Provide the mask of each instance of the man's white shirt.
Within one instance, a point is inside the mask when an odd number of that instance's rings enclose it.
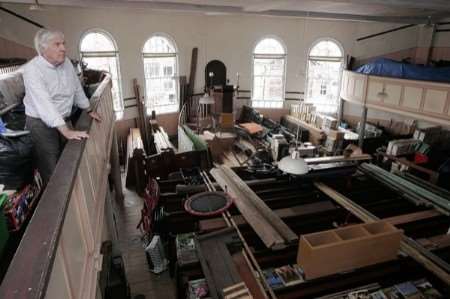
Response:
[[[87,109],[90,105],[89,101],[86,96],[72,64],[68,58],[61,64],[57,66],[52,65],[43,57],[39,55],[34,58],[23,67],[23,76],[25,88],[25,95],[24,100],[25,110],[25,114],[32,117],[41,119],[48,127],[57,127],[65,124],[64,118],[70,116],[74,104],[82,109]]]

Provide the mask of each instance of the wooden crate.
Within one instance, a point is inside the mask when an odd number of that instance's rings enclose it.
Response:
[[[303,269],[307,280],[362,267],[395,259],[399,250],[403,232],[387,222],[383,221],[361,224],[315,233],[303,235],[300,238],[297,262]]]

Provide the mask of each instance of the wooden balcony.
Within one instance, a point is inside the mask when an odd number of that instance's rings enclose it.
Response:
[[[68,142],[56,167],[55,171],[42,195],[41,199],[27,228],[0,288],[0,298],[95,298],[99,291],[98,282],[98,273],[101,269],[102,259],[100,248],[103,240],[109,239],[105,216],[105,206],[108,189],[108,176],[110,169],[110,153],[116,138],[114,138],[114,114],[112,105],[111,80],[108,74],[101,83],[91,100],[96,110],[102,117],[102,122],[93,121],[87,114],[83,113],[76,125],[76,129],[88,131],[90,137],[86,140],[78,141],[72,140]]]

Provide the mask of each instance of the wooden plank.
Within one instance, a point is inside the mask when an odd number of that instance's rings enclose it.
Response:
[[[448,234],[443,234],[445,235],[432,236],[434,237],[418,239],[417,241],[423,246],[427,249],[432,250],[439,249],[447,247],[450,247],[450,235]]]
[[[245,283],[242,282],[227,288],[223,290],[223,293],[224,299],[253,299],[253,297],[250,292]]]
[[[298,217],[319,212],[323,212],[335,210],[338,208],[335,205],[328,201],[324,201],[322,202],[314,203],[302,205],[286,208],[274,210],[275,214],[282,219],[294,217]],[[226,227],[227,225],[223,218],[213,218],[199,221],[199,227],[200,231],[205,232],[221,229]],[[231,217],[237,226],[247,224],[245,218],[241,215],[236,215]]]
[[[439,216],[443,216],[441,215],[443,214],[436,210],[432,209],[433,210],[429,210],[423,211],[407,214],[395,216],[382,219],[392,224],[393,225],[400,225],[411,222],[428,219]]]
[[[266,205],[228,166],[220,166],[214,169],[210,172],[225,192],[229,193],[234,199],[236,205],[244,217],[251,226],[266,245],[268,247],[273,249],[282,248],[290,242],[298,239],[297,235],[270,209]]]
[[[221,293],[223,289],[241,282],[241,279],[227,247],[227,244],[237,241],[239,238],[234,228],[227,228],[222,230],[197,237],[196,239],[197,247],[196,245],[197,251],[202,268],[210,290],[210,295],[214,298],[218,298],[223,297]]]
[[[401,244],[401,250],[438,277],[446,284],[450,286],[450,274],[443,269],[439,264],[447,264],[436,256],[428,252],[427,253],[428,257],[423,253],[426,251],[423,247],[418,249],[416,242],[405,236]],[[337,202],[352,213],[354,215],[363,221],[368,223],[379,220],[379,218],[372,214],[343,195],[321,182],[317,182],[313,184],[321,191]]]
[[[267,297],[262,287],[255,276],[253,271],[249,266],[247,262],[243,252],[236,252],[232,257],[234,262],[241,277],[245,284],[244,285],[250,293],[255,299],[263,299]]]
[[[261,213],[269,222],[284,239],[289,242],[293,241],[298,240],[298,236],[282,221],[280,217],[275,214],[264,202],[233,170],[225,166],[220,167],[239,189],[239,190],[245,197],[251,201],[251,202]]]
[[[192,97],[194,89],[196,73],[197,64],[198,56],[198,48],[196,47],[195,46],[192,50],[191,62],[190,69],[189,80],[187,94],[188,97]]]
[[[250,202],[245,199],[245,197],[236,186],[234,182],[224,174],[222,170],[218,168],[215,168],[210,171],[211,174],[224,191],[234,198],[234,203],[244,217],[264,243],[269,248],[278,248],[285,247],[285,243],[282,237],[267,220],[260,213]]]
[[[363,154],[361,155],[357,155],[348,157],[342,156],[319,157],[317,158],[305,158],[305,162],[309,165],[315,164],[334,163],[340,162],[361,161],[367,161],[372,159],[372,157],[368,154]]]

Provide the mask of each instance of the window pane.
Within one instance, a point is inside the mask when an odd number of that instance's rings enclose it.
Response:
[[[282,58],[273,58],[265,59],[255,58],[254,61],[254,75],[273,75],[282,76],[284,72],[284,59]]]
[[[116,48],[113,41],[110,36],[102,32],[90,32],[84,36],[80,44],[80,49],[82,61],[87,64],[87,67],[91,69],[105,71],[111,74],[112,85],[113,107],[116,112],[124,110],[121,92],[121,87],[118,56]],[[119,116],[124,114],[115,114]],[[107,54],[100,52],[108,52]]]
[[[316,107],[318,112],[327,113],[336,113],[338,105],[339,93],[338,95],[339,90],[342,62],[337,62],[309,60],[308,65],[307,98],[307,102],[313,102]]]
[[[81,42],[80,50],[83,52],[100,52],[104,51],[111,52],[117,51],[112,40],[106,35],[102,33],[98,32],[93,32],[84,36]]]
[[[144,64],[146,91],[146,100],[147,112],[150,113],[153,109],[158,113],[178,112],[178,82],[176,64],[176,55],[169,57],[144,57]]]
[[[254,54],[285,54],[285,52],[284,48],[281,44],[280,42],[275,39],[271,38],[267,38],[262,40],[256,45],[254,52]]]
[[[344,55],[343,54],[340,48],[334,41],[328,40],[323,40],[316,44],[311,50],[309,56],[313,56],[332,57],[341,57]]]
[[[270,77],[272,78],[268,78],[268,84],[265,85],[266,89],[265,94],[267,95],[264,99],[275,100],[281,100],[282,94],[282,79],[278,77]]]
[[[89,69],[97,70],[109,72],[111,75],[112,82],[112,86],[113,106],[115,111],[119,111],[123,110],[119,81],[117,57],[85,57],[82,59]]]
[[[145,74],[146,78],[160,78],[170,76],[175,76],[176,61],[176,57],[156,57],[154,58],[144,58],[144,66]]]
[[[253,92],[252,97],[253,95],[253,99],[263,99],[264,97],[264,82],[265,78],[263,77],[254,77]]]
[[[143,53],[176,53],[175,47],[171,41],[167,38],[162,36],[153,36],[146,42],[143,49]]]
[[[283,91],[284,69],[284,58],[270,58],[266,59],[254,58],[254,74],[252,98],[254,100],[279,101],[283,101]],[[265,107],[272,107],[272,104],[268,103]],[[273,105],[279,106],[279,104],[275,104]]]

